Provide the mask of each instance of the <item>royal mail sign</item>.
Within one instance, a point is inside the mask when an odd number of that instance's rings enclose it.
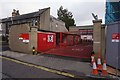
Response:
[[[21,33],[23,34],[19,34],[19,39],[23,41],[21,42],[28,43],[29,41],[29,34],[27,33]]]
[[[120,42],[120,33],[113,33],[112,36],[112,42]]]

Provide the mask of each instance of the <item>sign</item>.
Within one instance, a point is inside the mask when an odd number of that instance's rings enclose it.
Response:
[[[23,33],[19,35],[19,39],[23,41],[21,42],[28,43],[29,41],[29,34],[27,33]]]
[[[48,42],[53,42],[53,35],[48,35]]]
[[[119,42],[120,40],[120,34],[118,33],[113,33],[112,36],[112,42]]]
[[[23,38],[23,34],[20,34],[19,36],[19,40],[22,40]]]

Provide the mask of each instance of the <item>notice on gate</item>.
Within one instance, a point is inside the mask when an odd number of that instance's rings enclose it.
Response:
[[[48,35],[48,42],[53,42],[53,35]]]
[[[112,42],[120,42],[120,34],[118,33],[113,33],[112,36]]]

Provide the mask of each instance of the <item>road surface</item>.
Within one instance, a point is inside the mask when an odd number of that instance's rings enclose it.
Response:
[[[17,63],[7,60],[3,59],[0,58],[0,61],[2,61],[2,70],[1,74],[2,72],[2,77],[5,78],[69,78],[67,77],[53,73],[49,72],[39,69],[32,67],[31,67]]]

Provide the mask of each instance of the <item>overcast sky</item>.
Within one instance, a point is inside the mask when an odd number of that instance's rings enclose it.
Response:
[[[86,25],[91,25],[92,23],[93,18],[91,14],[92,13],[94,13],[98,15],[98,18],[103,19],[103,23],[104,23],[105,11],[105,1],[107,0],[97,0],[99,1],[95,0],[0,0],[0,20],[1,18],[10,17],[11,15],[11,13],[13,9],[15,9],[19,10],[20,14],[24,14],[29,13],[36,11],[38,11],[38,9],[47,8],[45,7],[50,7],[51,9],[51,15],[55,16],[56,18],[57,16],[57,8],[58,10],[61,5],[63,6],[63,8],[67,8],[68,10],[68,11],[72,12],[74,18],[77,26]]]

